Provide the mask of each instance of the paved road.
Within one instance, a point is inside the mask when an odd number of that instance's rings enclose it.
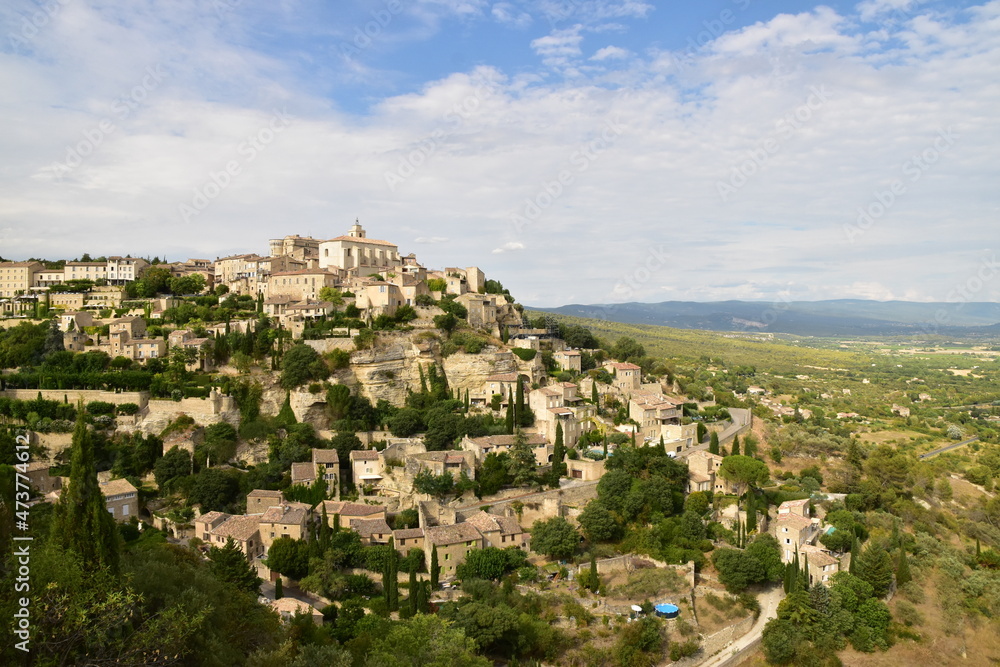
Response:
[[[778,604],[784,596],[784,591],[780,585],[761,595],[759,599],[761,606],[761,613],[750,631],[717,654],[699,665],[699,667],[721,667],[729,665],[731,660],[743,653],[749,654],[748,646],[750,650],[756,649],[756,644],[762,635],[764,627],[769,620],[776,617]]]
[[[966,440],[935,449],[924,454],[919,455],[919,459],[923,460],[939,454],[945,452],[967,445],[973,442],[978,441],[978,437],[973,437]]]
[[[751,424],[752,416],[751,410],[738,408],[729,408],[730,414],[732,418],[732,423],[729,427],[719,434],[719,438],[720,444],[729,442],[734,435]],[[682,452],[678,453],[678,459],[685,459],[691,454],[698,451],[707,451],[710,445],[710,440],[707,439],[703,442],[693,446]]]

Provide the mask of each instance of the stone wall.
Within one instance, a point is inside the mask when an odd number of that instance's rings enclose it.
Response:
[[[159,433],[182,414],[192,417],[198,425],[205,426],[225,421],[235,426],[239,426],[239,411],[233,398],[213,390],[209,398],[187,398],[177,401],[166,399],[150,399],[144,412],[140,430],[149,433]]]
[[[756,621],[752,615],[732,625],[702,639],[700,652],[695,656],[676,663],[677,667],[694,667],[704,662],[719,652],[723,652],[730,644],[750,631]],[[745,659],[747,652],[737,656],[733,656],[730,660],[719,664],[717,667],[727,667],[738,664],[740,660]],[[756,646],[751,643],[751,647]]]
[[[100,390],[67,390],[7,389],[0,392],[0,396],[21,400],[35,400],[41,392],[42,399],[74,403],[83,400],[85,404],[94,401],[102,401],[117,405],[127,403],[133,403],[141,407],[145,406],[150,396],[147,392],[112,392]]]

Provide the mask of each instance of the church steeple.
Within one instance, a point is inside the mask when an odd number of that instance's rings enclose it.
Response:
[[[350,237],[361,238],[366,238],[366,233],[361,225],[359,224],[359,220],[356,218],[355,224],[351,228],[349,234]]]

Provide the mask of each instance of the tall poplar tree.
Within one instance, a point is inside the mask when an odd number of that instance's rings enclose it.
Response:
[[[76,426],[73,434],[70,478],[68,486],[63,489],[52,520],[52,539],[60,546],[79,555],[85,566],[92,570],[105,569],[117,576],[120,567],[119,536],[114,518],[107,510],[105,498],[98,483],[92,436],[84,419],[85,413],[82,402],[78,405]]]

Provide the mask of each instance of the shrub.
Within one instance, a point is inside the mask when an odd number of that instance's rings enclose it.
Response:
[[[521,348],[512,348],[511,351],[522,360],[527,362],[533,360],[537,354],[536,350],[531,349]]]
[[[113,413],[115,409],[115,405],[111,403],[100,401],[93,401],[87,404],[86,409],[87,413],[94,415],[108,415]]]
[[[121,415],[132,415],[136,414],[139,410],[139,406],[134,403],[125,403],[117,405],[117,413]]]

